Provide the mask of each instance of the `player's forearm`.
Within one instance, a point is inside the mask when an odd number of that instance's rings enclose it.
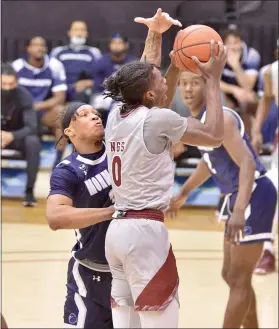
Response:
[[[271,106],[272,100],[271,98],[264,95],[260,100],[259,103],[258,108],[256,113],[256,117],[254,121],[253,128],[253,133],[261,133],[261,130],[264,122],[269,112]]]
[[[241,211],[245,211],[251,197],[253,186],[255,179],[255,170],[256,166],[253,158],[251,154],[250,156],[246,156],[244,157],[239,165],[240,170],[239,173],[239,188],[234,208],[234,210]]]
[[[187,180],[184,184],[180,190],[180,195],[187,196],[189,195],[189,193],[201,185],[209,179],[211,175],[206,164],[202,158],[195,170]]]
[[[148,30],[148,34],[145,42],[145,46],[141,59],[141,61],[147,61],[159,67],[160,67],[161,63],[161,54],[162,38],[162,34],[151,30]]]
[[[224,118],[222,105],[221,100],[220,82],[215,78],[211,78],[206,81],[206,119],[204,125],[205,131],[210,134],[212,141],[212,146],[216,147],[220,146],[222,143],[224,135]]]
[[[240,87],[244,88],[245,90],[250,91],[254,88],[251,77],[248,76],[242,68],[241,65],[239,65],[234,68],[233,69],[236,75],[236,79]]]
[[[49,225],[52,230],[65,229],[79,229],[83,228],[111,219],[114,212],[114,207],[102,208],[75,208],[71,206],[65,205],[58,205],[60,206],[52,207],[51,210],[47,210],[46,215]]]
[[[170,108],[174,97],[176,88],[179,80],[181,70],[176,67],[172,64],[170,64],[170,65],[167,72],[165,76],[168,89],[166,94],[167,98],[165,105],[166,108]]]

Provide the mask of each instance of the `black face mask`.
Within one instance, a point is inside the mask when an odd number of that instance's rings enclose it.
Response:
[[[116,57],[120,57],[127,52],[125,51],[127,50],[123,50],[119,51],[113,51],[111,52],[113,56],[114,55]]]
[[[17,90],[16,88],[8,90],[2,89],[1,90],[1,102],[4,103],[12,103],[10,102],[15,101],[15,98]]]

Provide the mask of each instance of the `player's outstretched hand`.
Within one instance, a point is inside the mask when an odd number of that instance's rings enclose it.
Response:
[[[260,133],[253,133],[252,135],[252,139],[251,141],[253,148],[258,155],[260,155],[262,153],[262,149],[263,141],[262,134]]]
[[[234,210],[228,222],[226,234],[226,240],[234,244],[235,243],[238,245],[240,241],[240,237],[244,238],[245,232],[244,234],[245,226],[245,218],[244,211],[236,210]]]
[[[200,69],[202,75],[206,80],[213,77],[213,78],[220,79],[220,77],[222,73],[227,60],[227,50],[226,46],[224,46],[222,42],[218,42],[219,51],[217,57],[215,54],[215,41],[211,39],[210,44],[210,58],[208,62],[204,63],[200,62],[196,56],[191,56],[192,59]]]
[[[182,27],[182,25],[179,21],[174,19],[170,17],[168,13],[162,12],[162,8],[159,8],[154,16],[151,18],[149,18],[137,17],[133,20],[138,23],[145,24],[149,29],[153,31],[161,34],[168,30],[172,25]]]

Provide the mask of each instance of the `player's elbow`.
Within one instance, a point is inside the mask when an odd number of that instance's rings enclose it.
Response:
[[[61,229],[61,227],[59,221],[54,217],[48,217],[47,215],[48,224],[50,229],[54,231],[56,231],[60,229]]]
[[[209,147],[218,148],[223,144],[223,136],[211,135],[208,139],[208,145]]]
[[[250,153],[246,152],[248,153],[242,158],[242,164],[246,169],[249,173],[255,172],[256,168],[256,164],[254,159],[251,153],[249,152]]]

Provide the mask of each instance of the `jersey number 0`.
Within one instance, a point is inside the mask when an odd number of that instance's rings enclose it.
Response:
[[[114,183],[118,188],[120,186],[122,181],[121,180],[121,158],[118,156],[114,156],[112,162],[112,175]]]

